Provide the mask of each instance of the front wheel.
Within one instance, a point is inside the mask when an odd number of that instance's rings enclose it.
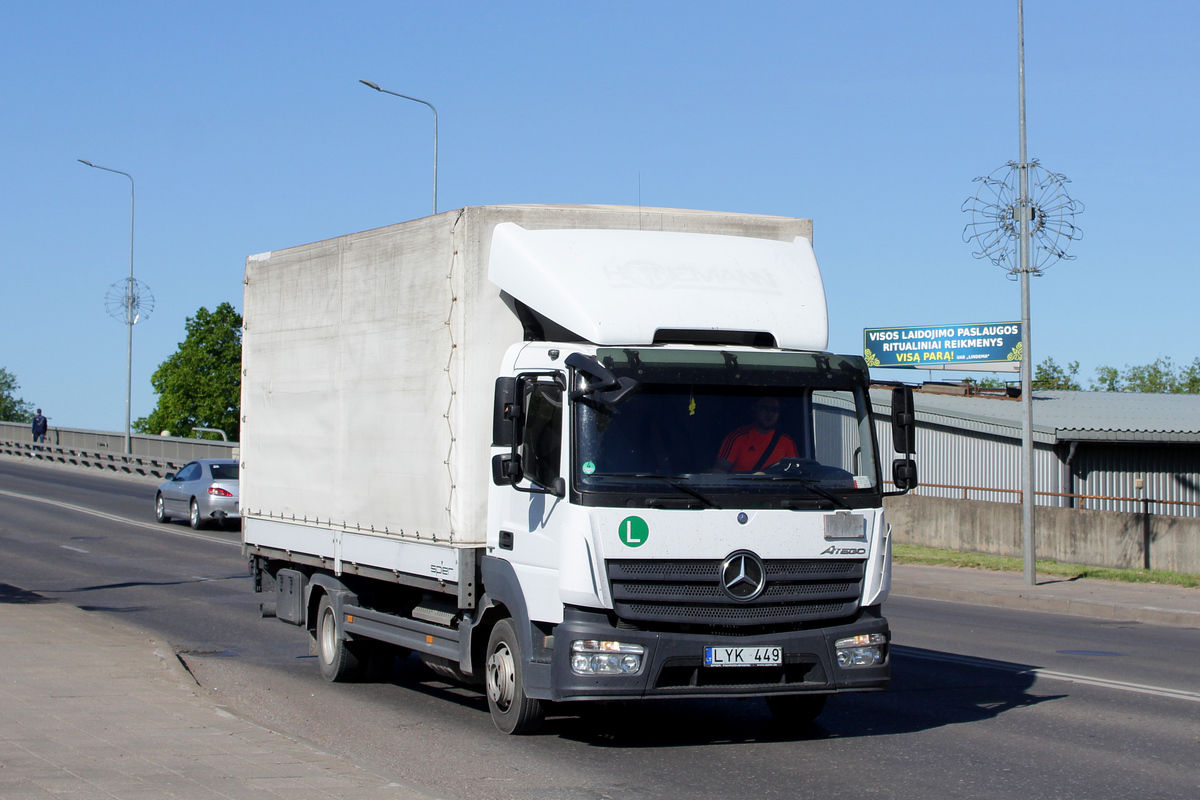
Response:
[[[156,497],[155,504],[155,517],[157,522],[162,523],[168,522],[171,518],[165,509],[165,502],[163,497],[160,492]]]
[[[489,638],[485,668],[486,684],[489,708],[494,723],[501,732],[507,734],[522,734],[534,732],[544,720],[545,711],[541,701],[525,696],[523,680],[523,660],[518,639],[511,620],[506,618],[498,622],[493,629]]]
[[[316,633],[318,660],[322,676],[329,682],[345,682],[357,679],[362,671],[362,663],[346,641],[342,638],[338,615],[328,595],[322,597],[318,609]]]

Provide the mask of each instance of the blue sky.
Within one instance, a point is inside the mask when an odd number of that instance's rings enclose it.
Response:
[[[79,164],[79,158],[133,174],[136,181],[135,274],[154,291],[155,312],[134,328],[133,417],[146,416],[155,404],[149,376],[183,341],[185,318],[227,300],[240,309],[245,256],[423,216],[431,206],[432,115],[426,107],[371,91],[359,79],[433,102],[440,120],[439,209],[508,202],[636,204],[811,217],[829,303],[832,350],[860,352],[863,328],[1019,319],[1019,289],[998,267],[975,259],[961,237],[974,179],[1017,158],[1016,2],[711,3],[693,2],[520,3],[10,3],[0,33],[0,122],[3,138],[0,364],[18,377],[21,397],[42,407],[57,426],[123,429],[126,329],[105,314],[104,294],[129,273],[129,182]],[[1028,155],[1070,179],[1069,191],[1086,206],[1070,261],[1033,280],[1033,359],[1079,360],[1085,385],[1099,365],[1144,364],[1164,355],[1185,363],[1199,355],[1195,188],[1200,182],[1200,3],[1042,2],[1026,0]],[[924,379],[926,372],[893,372],[879,377]]]

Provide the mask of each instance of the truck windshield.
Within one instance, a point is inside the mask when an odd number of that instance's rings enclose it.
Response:
[[[575,405],[575,451],[572,461],[573,482],[584,505],[671,507],[792,508],[866,507],[878,504],[879,478],[870,417],[867,370],[862,358],[788,352],[662,349],[622,350],[601,348],[596,357],[616,375],[638,380],[639,391],[618,405],[608,405],[584,396]]]

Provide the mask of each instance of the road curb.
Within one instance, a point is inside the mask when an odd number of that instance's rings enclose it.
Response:
[[[1049,613],[1121,621],[1128,621],[1184,627],[1200,628],[1200,611],[1183,611],[1125,604],[1115,604],[1036,595],[1024,592],[991,592],[893,580],[891,593],[900,596],[949,601],[975,605],[1012,607]]]

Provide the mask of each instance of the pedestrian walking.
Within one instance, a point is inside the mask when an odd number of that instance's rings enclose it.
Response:
[[[35,444],[46,442],[46,436],[48,428],[48,421],[46,417],[42,415],[42,411],[39,407],[32,421],[32,430],[33,440]],[[38,447],[39,450],[43,448]]]

